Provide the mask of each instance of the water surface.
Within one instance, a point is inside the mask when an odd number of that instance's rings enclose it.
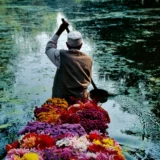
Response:
[[[3,157],[5,144],[12,142],[17,137],[16,133],[29,121],[33,119],[33,111],[35,106],[39,106],[47,99],[51,96],[51,89],[56,69],[44,53],[46,43],[51,37],[61,22],[61,18],[64,17],[68,20],[70,30],[77,30],[81,31],[84,38],[84,44],[82,50],[91,56],[94,60],[93,69],[93,79],[99,88],[103,88],[116,95],[115,97],[111,97],[102,107],[108,111],[111,118],[111,123],[108,130],[109,135],[119,142],[122,148],[127,160],[140,159],[148,160],[152,159],[156,160],[160,159],[160,138],[159,134],[160,116],[159,102],[160,96],[160,53],[159,55],[160,48],[159,44],[160,40],[160,16],[159,1],[146,2],[142,1],[141,2],[118,1],[99,0],[95,1],[69,0],[67,4],[64,0],[52,1],[35,0],[31,1],[22,1],[10,0],[4,1],[0,0],[0,5],[0,47],[1,51],[0,58],[0,128],[1,141],[0,148],[1,157]],[[66,32],[59,38],[58,48],[65,48]],[[93,86],[89,86],[90,91]]]

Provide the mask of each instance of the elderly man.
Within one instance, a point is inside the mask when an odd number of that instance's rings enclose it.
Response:
[[[91,81],[92,65],[92,61],[91,57],[80,51],[80,50],[82,46],[82,37],[81,33],[77,31],[73,31],[68,34],[66,44],[68,48],[68,50],[61,50],[57,49],[57,43],[58,39],[64,30],[68,28],[68,24],[65,20],[60,26],[58,30],[47,44],[45,53],[51,61],[57,68],[52,91],[52,97],[55,97],[69,99],[70,96],[78,98],[87,97],[88,97],[87,87],[88,87]]]

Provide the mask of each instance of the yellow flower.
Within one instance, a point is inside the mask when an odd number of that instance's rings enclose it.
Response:
[[[39,155],[35,153],[29,152],[30,153],[25,153],[22,158],[22,160],[39,160],[40,159]]]
[[[110,146],[114,146],[114,142],[113,139],[109,138],[105,138],[102,140],[104,144]]]
[[[121,148],[120,149],[119,144],[118,146],[112,138],[104,138],[104,139],[100,141],[101,140],[94,140],[93,143],[97,145],[100,145],[106,148],[107,149],[109,149],[117,151],[117,153],[118,157],[122,157],[120,158],[125,160],[125,158],[122,153]]]
[[[111,148],[117,151],[119,155],[123,156],[122,155],[122,152],[120,147],[119,146],[115,144],[114,140],[110,138],[105,138],[101,141],[103,142],[103,146],[106,148]]]
[[[94,140],[93,143],[97,145],[102,145],[102,143],[98,140]]]
[[[14,155],[14,160],[21,160],[21,159],[18,155]]]
[[[93,141],[94,144],[103,146],[104,147],[108,149],[113,149],[118,151],[119,149],[114,143],[113,139],[109,138],[104,138],[102,141],[96,140]]]
[[[67,108],[68,108],[68,103],[65,99],[59,98],[51,98],[53,99],[49,98],[46,102],[45,104],[44,102],[44,106],[46,104],[53,104],[60,107]]]

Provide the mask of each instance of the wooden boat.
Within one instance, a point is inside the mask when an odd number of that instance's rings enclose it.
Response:
[[[47,100],[40,108],[36,107],[34,111],[35,121],[28,122],[24,128],[18,133],[21,138],[20,138],[12,143],[6,145],[6,149],[7,153],[6,160],[15,160],[19,159],[32,160],[52,160],[50,159],[59,160],[88,160],[92,159],[99,160],[103,159],[124,160],[125,158],[122,152],[120,145],[112,138],[108,136],[107,130],[110,119],[107,111],[105,110],[96,103],[88,99],[72,99],[72,101],[68,102],[64,99],[57,98],[53,98]]]

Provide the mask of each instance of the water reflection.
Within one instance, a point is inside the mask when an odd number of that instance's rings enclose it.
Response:
[[[45,7],[40,7],[17,5],[2,5],[0,13],[1,13],[0,19],[1,19],[0,29],[1,33],[0,39],[1,43],[0,46],[1,50],[0,59],[0,94],[0,134],[1,138],[0,151],[0,158],[1,160],[4,153],[5,144],[10,143],[15,139],[17,139],[17,133],[26,123],[28,121],[32,120],[33,114],[33,110],[35,106],[41,104],[49,97],[50,97],[49,86],[53,82],[49,82],[48,79],[52,77],[50,73],[52,73],[54,69],[51,69],[51,64],[46,60],[48,60],[44,54],[44,50],[45,44],[48,41],[50,32],[53,28],[48,28],[52,18],[52,22],[56,22],[56,13],[48,13],[40,17],[39,17],[45,9]],[[44,81],[44,77],[48,77]],[[47,90],[46,84],[48,84],[48,88]],[[51,27],[54,27],[53,23]]]

